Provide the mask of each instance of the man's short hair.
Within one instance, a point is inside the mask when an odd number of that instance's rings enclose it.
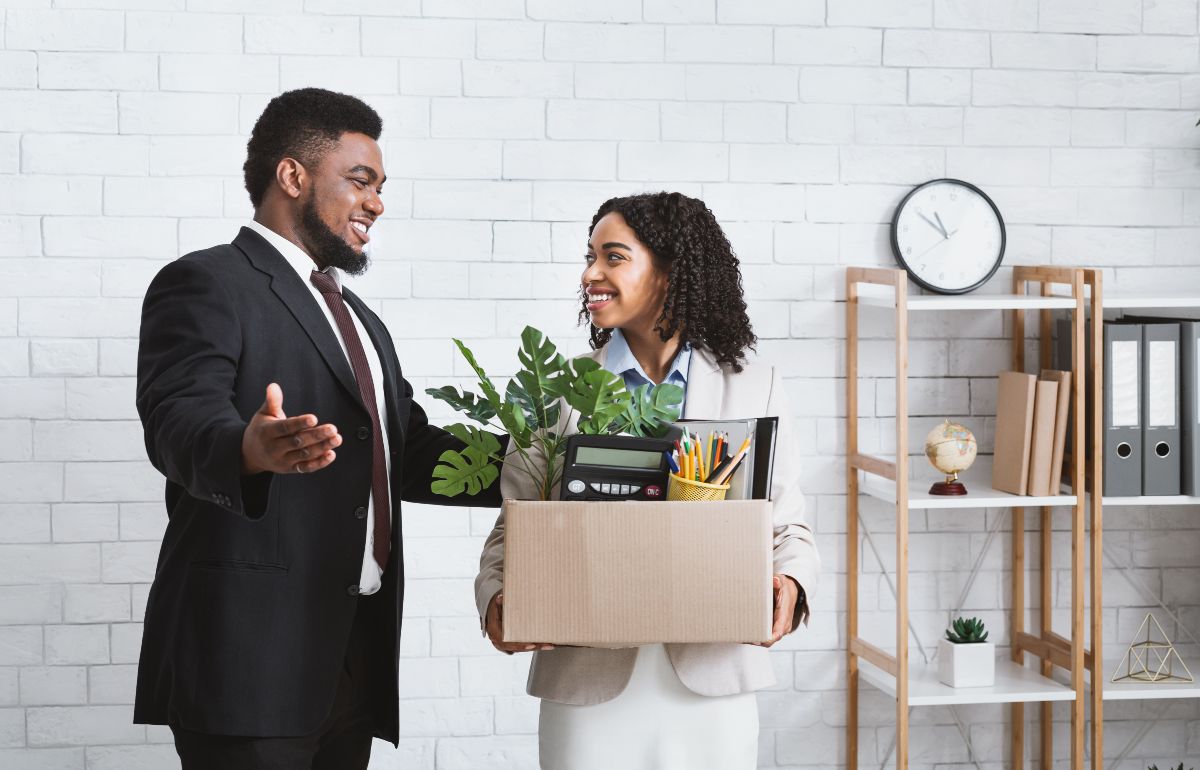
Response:
[[[356,97],[319,88],[305,88],[282,93],[271,100],[256,122],[247,146],[247,157],[243,167],[245,187],[256,210],[260,205],[274,178],[278,162],[290,156],[311,169],[317,165],[325,153],[334,147],[344,133],[362,133],[377,141],[382,131],[382,120],[375,110]]]

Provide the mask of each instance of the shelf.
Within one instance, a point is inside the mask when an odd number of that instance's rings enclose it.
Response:
[[[1113,293],[1105,293],[1103,297],[1103,305],[1105,310],[1118,309],[1146,309],[1189,308],[1200,309],[1200,295],[1164,292],[1132,293],[1127,294]],[[1060,299],[1071,300],[1069,296],[1056,291],[1052,296]],[[1088,299],[1090,302],[1090,292],[1085,292]]]
[[[988,687],[954,688],[941,684],[938,680],[936,663],[910,666],[909,706],[957,705],[995,703],[1057,701],[1073,701],[1076,695],[1071,688],[1008,660],[996,658],[995,685]],[[860,658],[860,674],[862,679],[886,694],[896,698],[895,677]]]
[[[1170,308],[1195,308],[1200,309],[1200,296],[1194,295],[1157,293],[1153,294],[1104,295],[1103,300],[1104,309],[1147,309]]]
[[[1115,506],[1119,507],[1130,506],[1173,506],[1200,505],[1200,497],[1183,495],[1164,496],[1103,496],[1102,501],[1103,507]]]
[[[1140,700],[1163,699],[1183,699],[1200,698],[1200,683],[1154,683],[1134,681],[1123,681],[1115,684],[1109,680],[1119,664],[1120,660],[1106,661],[1103,672],[1104,676],[1102,692],[1103,700]]]
[[[908,295],[906,303],[908,311],[1015,309],[1073,309],[1076,305],[1075,300],[1068,297],[1007,294],[985,294],[943,295],[930,294],[926,295]],[[858,300],[861,305],[888,308],[895,308],[895,289],[890,286],[866,283],[858,283]]]
[[[1068,507],[1077,504],[1076,495],[1064,494],[1049,496],[1022,496],[996,490],[990,486],[991,466],[990,458],[981,458],[967,471],[960,475],[960,480],[966,487],[969,493],[964,496],[941,496],[929,494],[928,489],[934,482],[944,479],[920,457],[910,462],[920,462],[928,468],[928,473],[919,473],[909,481],[909,509],[998,508],[1057,506]],[[895,482],[860,470],[860,492],[892,504],[896,502]]]

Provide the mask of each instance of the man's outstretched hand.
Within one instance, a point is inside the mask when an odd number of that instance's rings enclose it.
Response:
[[[335,425],[318,423],[317,416],[309,414],[288,418],[283,410],[283,395],[279,384],[271,383],[267,388],[264,403],[254,415],[243,433],[242,446],[242,471],[245,476],[264,472],[283,473],[311,473],[326,467],[336,459],[334,449],[343,442]]]

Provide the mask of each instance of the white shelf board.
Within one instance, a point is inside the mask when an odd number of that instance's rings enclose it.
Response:
[[[1110,681],[1112,673],[1121,661],[1106,661],[1102,691],[1102,700],[1190,699],[1200,697],[1200,682],[1187,683],[1175,682],[1154,683],[1128,680],[1115,683]]]
[[[1073,309],[1076,301],[1068,297],[1024,295],[1010,294],[910,295],[906,298],[908,311],[947,310],[1030,309]],[[861,305],[889,308],[895,308],[895,291],[893,287],[878,284],[858,283],[858,300]]]
[[[1074,506],[1077,501],[1076,495],[1064,494],[1049,496],[1021,496],[997,490],[990,486],[991,472],[991,457],[979,458],[972,467],[958,477],[969,493],[963,496],[942,496],[929,494],[929,489],[934,482],[945,479],[921,458],[912,458],[910,462],[920,462],[926,470],[917,473],[909,482],[908,506],[910,510],[919,509],[982,508],[1062,506]],[[896,502],[895,482],[860,470],[860,492],[892,504]]]
[[[1200,295],[1192,294],[1177,294],[1165,293],[1143,294],[1125,294],[1115,293],[1111,295],[1105,294],[1103,298],[1104,309],[1148,309],[1171,308],[1200,308]]]
[[[1169,495],[1165,496],[1103,496],[1102,501],[1103,507],[1146,506],[1174,506],[1195,505],[1200,506],[1200,497],[1183,495]]]
[[[996,658],[995,684],[989,687],[953,688],[938,682],[936,663],[910,666],[909,706],[957,705],[995,703],[1057,701],[1074,700],[1074,691],[1068,687],[1009,660]],[[888,695],[896,697],[896,678],[860,658],[860,674],[862,679]]]
[[[1134,293],[1106,292],[1103,297],[1103,304],[1105,309],[1142,309],[1191,308],[1200,309],[1200,295],[1194,294],[1163,292],[1148,292]],[[1063,299],[1070,300],[1070,296],[1063,294],[1061,290],[1056,292],[1051,296]],[[1090,293],[1085,289],[1085,295],[1090,298]]]

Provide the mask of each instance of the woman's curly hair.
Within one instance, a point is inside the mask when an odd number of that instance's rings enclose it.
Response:
[[[610,213],[619,213],[639,239],[652,253],[654,266],[668,276],[668,286],[663,307],[654,327],[664,342],[679,332],[683,341],[710,350],[719,363],[740,372],[748,349],[753,349],[757,340],[748,317],[737,257],[715,217],[704,202],[678,193],[659,192],[612,198],[603,203],[593,218],[589,231],[589,237],[600,219]],[[591,347],[597,350],[609,341],[613,331],[591,325],[584,294],[579,323],[589,325]]]

